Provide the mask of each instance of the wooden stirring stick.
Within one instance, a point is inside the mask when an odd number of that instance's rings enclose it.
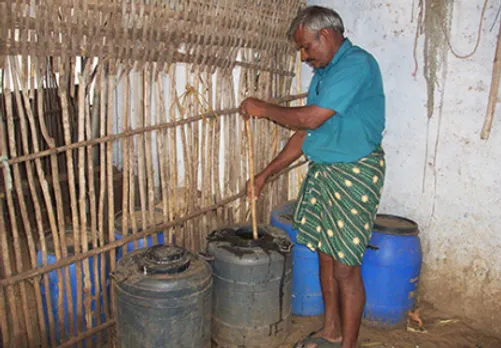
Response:
[[[247,136],[248,141],[249,161],[250,182],[251,190],[251,203],[252,219],[252,223],[253,239],[256,240],[258,239],[257,223],[256,210],[255,187],[254,186],[254,158],[252,140],[251,135],[250,122],[249,118],[245,120],[245,125]]]

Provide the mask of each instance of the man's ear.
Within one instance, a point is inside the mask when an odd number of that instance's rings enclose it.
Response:
[[[329,28],[323,28],[318,31],[319,39],[322,38],[326,41],[330,40],[332,35],[333,35],[332,30]]]

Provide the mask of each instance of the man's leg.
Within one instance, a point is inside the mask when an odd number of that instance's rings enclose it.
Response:
[[[365,291],[359,266],[349,266],[341,263],[333,259],[333,272],[335,280],[339,289],[341,306],[341,319],[343,341],[342,348],[356,348],[361,321],[365,303]]]
[[[320,269],[320,278],[323,298],[325,311],[324,320],[324,326],[315,336],[324,338],[330,341],[339,342],[342,340],[341,331],[340,308],[339,287],[334,275],[335,274],[334,261],[333,257],[319,251],[318,250]],[[312,348],[316,346],[315,344],[305,346],[308,348]]]

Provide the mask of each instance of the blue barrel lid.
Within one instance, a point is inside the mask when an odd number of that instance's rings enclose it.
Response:
[[[133,233],[131,218],[133,214],[135,218],[136,229],[136,233],[143,232],[142,211],[140,207],[136,207],[133,213],[127,212],[126,215],[128,222],[128,227],[126,233],[124,233],[122,223],[124,213],[121,211],[117,212],[114,217],[115,233],[118,234],[132,235]],[[144,212],[146,219],[144,223],[146,229],[159,225],[165,222],[163,213],[162,209],[156,207],[150,211],[151,210],[145,210]],[[149,221],[150,215],[153,215],[153,221]]]
[[[69,257],[75,254],[75,244],[73,228],[72,226],[66,226],[64,232],[64,240],[67,251]],[[46,230],[44,234],[45,234],[45,238],[46,248],[48,254],[55,254],[56,249],[55,244],[54,237],[50,230]],[[91,232],[87,227],[87,249],[89,250],[93,249],[92,238]],[[81,249],[81,240],[82,236],[80,231],[78,231],[77,234],[80,238],[78,243]],[[60,247],[62,247],[60,238],[58,238]],[[99,246],[99,241],[97,241],[97,242]],[[60,237],[60,234],[57,236]],[[41,246],[38,247],[41,249]]]
[[[419,234],[418,224],[411,220],[406,218],[393,215],[385,214],[378,214],[375,220],[373,230],[380,233],[404,236],[414,236]]]

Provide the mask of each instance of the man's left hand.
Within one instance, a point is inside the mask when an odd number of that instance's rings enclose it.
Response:
[[[241,104],[239,108],[239,112],[246,120],[250,117],[262,118],[266,116],[266,105],[267,103],[259,99],[250,97],[245,99]]]

